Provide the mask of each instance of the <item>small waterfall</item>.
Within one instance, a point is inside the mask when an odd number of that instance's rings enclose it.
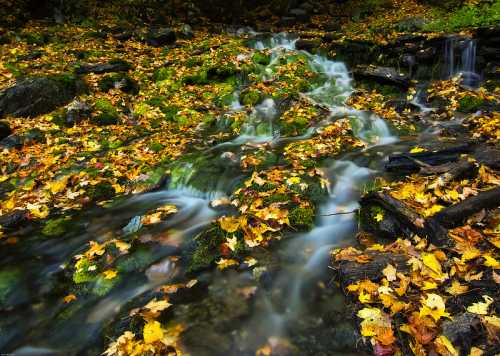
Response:
[[[462,75],[462,84],[471,87],[478,87],[482,78],[476,71],[477,42],[473,39],[463,39],[455,37],[450,37],[445,44],[445,50],[446,78],[451,78],[457,75]]]

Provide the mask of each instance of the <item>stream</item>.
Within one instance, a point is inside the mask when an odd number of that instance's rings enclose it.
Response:
[[[199,285],[207,286],[202,294],[194,291],[188,299],[174,306],[170,319],[188,326],[182,339],[187,352],[193,355],[255,355],[256,350],[267,344],[284,354],[303,355],[355,355],[354,347],[356,342],[353,323],[345,316],[346,306],[340,291],[329,281],[328,259],[331,249],[354,243],[358,227],[355,213],[363,189],[383,173],[383,165],[389,154],[403,151],[418,144],[419,136],[401,140],[381,118],[372,113],[357,111],[344,104],[354,90],[349,70],[344,63],[332,61],[323,56],[300,52],[308,58],[309,66],[324,78],[321,84],[303,96],[330,111],[326,118],[299,137],[282,137],[274,124],[279,114],[276,101],[268,98],[254,108],[237,137],[196,153],[198,159],[214,164],[180,163],[175,175],[163,189],[122,199],[109,208],[84,211],[74,221],[75,229],[65,237],[64,245],[58,240],[36,240],[26,249],[15,251],[15,262],[28,272],[32,284],[20,289],[18,298],[30,305],[1,324],[0,349],[14,350],[14,355],[94,355],[103,352],[103,346],[97,341],[112,320],[117,323],[132,301],[147,301],[153,290],[161,285],[185,280],[185,272],[175,256],[182,255],[190,240],[217,218],[228,212],[224,209],[211,207],[211,201],[227,197],[247,177],[233,163],[243,155],[262,146],[280,156],[284,143],[314,136],[320,128],[342,117],[348,117],[356,137],[366,143],[366,148],[345,152],[333,159],[327,159],[321,170],[328,183],[328,197],[318,209],[314,229],[305,233],[292,233],[268,251],[257,251],[266,267],[221,271],[213,269],[196,276]],[[130,271],[116,288],[102,297],[95,296],[73,302],[71,316],[60,318],[60,305],[51,299],[49,291],[57,285],[61,272],[72,256],[88,249],[88,241],[104,242],[111,235],[125,236],[140,229],[140,215],[167,203],[177,206],[178,212],[148,233],[155,236],[163,234],[167,242],[151,251],[144,251],[148,267]],[[296,53],[294,37],[278,34],[269,39],[252,41],[254,50],[271,50],[271,63],[262,71],[263,78],[280,56]],[[190,185],[194,172],[208,177],[204,188]],[[244,110],[236,92],[230,108],[233,112]],[[471,71],[470,59],[464,58],[463,71]],[[431,130],[422,134],[428,141],[434,134]],[[261,277],[256,290],[256,273]],[[14,261],[14,254],[2,258]]]

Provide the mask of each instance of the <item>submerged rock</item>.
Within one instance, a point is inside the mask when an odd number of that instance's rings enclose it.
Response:
[[[0,140],[1,140],[8,136],[12,133],[12,131],[8,123],[4,121],[0,121]]]
[[[15,117],[22,117],[35,116],[47,113],[62,105],[67,104],[78,92],[83,91],[84,83],[71,75],[59,75],[57,76],[28,78],[21,80],[11,87],[6,89],[0,93],[0,117],[7,115],[11,115]]]

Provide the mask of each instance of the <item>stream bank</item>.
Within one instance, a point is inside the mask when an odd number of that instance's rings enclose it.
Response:
[[[359,347],[358,319],[347,306],[341,291],[331,283],[328,262],[331,248],[354,244],[358,226],[355,214],[364,191],[376,188],[380,177],[391,179],[383,168],[392,153],[434,149],[464,139],[462,121],[470,126],[475,136],[495,146],[495,122],[498,96],[494,91],[469,89],[447,76],[419,88],[409,76],[393,68],[389,74],[397,77],[387,81],[387,70],[354,70],[354,83],[350,70],[355,54],[346,64],[307,47],[295,33],[256,36],[241,30],[240,36],[194,33],[195,40],[158,48],[149,40],[126,39],[122,48],[113,36],[77,27],[66,39],[76,46],[57,54],[51,31],[39,63],[28,65],[23,58],[15,59],[19,70],[40,76],[46,69],[75,72],[88,82],[90,93],[77,97],[77,102],[35,118],[36,131],[27,117],[7,117],[13,131],[3,143],[2,188],[2,310],[10,317],[2,320],[2,348],[20,354],[101,354],[161,353],[222,354],[360,354],[370,349]],[[126,48],[137,56],[125,63],[114,58]],[[15,84],[14,78],[1,77],[5,84]],[[78,47],[83,35],[91,45]],[[63,83],[73,83],[73,77],[63,76]],[[9,63],[17,55],[8,50]],[[20,51],[31,51],[28,42]]]

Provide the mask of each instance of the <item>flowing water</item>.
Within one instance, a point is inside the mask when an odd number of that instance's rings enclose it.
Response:
[[[462,83],[466,86],[475,88],[478,87],[481,81],[481,75],[476,70],[476,53],[477,45],[476,40],[452,37],[446,41],[445,48],[445,57],[447,78],[451,78],[461,74],[462,78]]]
[[[355,343],[352,324],[342,316],[346,306],[339,292],[328,283],[328,255],[332,248],[352,243],[358,228],[355,213],[364,186],[381,174],[385,158],[390,154],[409,146],[412,142],[400,142],[384,121],[372,113],[354,110],[344,104],[353,91],[349,71],[344,63],[332,61],[321,55],[312,55],[304,52],[312,69],[325,78],[313,91],[302,93],[306,98],[329,110],[327,117],[300,137],[281,137],[275,124],[279,111],[274,99],[267,99],[253,109],[239,136],[203,152],[197,152],[196,160],[179,162],[167,187],[157,192],[141,194],[118,202],[109,208],[83,212],[74,222],[74,231],[63,238],[65,242],[35,240],[29,249],[11,252],[24,270],[28,270],[36,285],[19,292],[20,301],[31,305],[20,313],[18,309],[1,326],[0,347],[16,350],[15,355],[70,354],[98,354],[104,348],[97,340],[110,321],[118,324],[127,304],[146,298],[159,285],[185,280],[184,272],[175,256],[181,255],[191,239],[212,221],[223,214],[224,210],[211,208],[210,202],[229,195],[246,177],[238,168],[239,157],[253,147],[266,144],[269,150],[278,150],[283,143],[314,135],[317,129],[341,117],[349,117],[356,136],[367,144],[367,148],[343,153],[335,159],[329,159],[321,169],[330,182],[328,198],[319,208],[315,226],[310,232],[289,236],[270,251],[261,251],[262,259],[267,261],[267,268],[258,267],[253,270],[208,271],[196,277],[207,290],[202,296],[175,306],[173,319],[188,325],[183,341],[192,355],[253,355],[258,348],[267,343],[284,349],[284,354],[311,355],[345,355],[352,352]],[[76,254],[83,253],[89,240],[104,241],[112,234],[124,236],[141,229],[140,215],[166,203],[177,205],[179,211],[149,234],[161,237],[165,243],[143,251],[145,263],[144,269],[132,270],[116,288],[103,296],[74,301],[71,316],[60,318],[61,304],[50,298],[50,290],[56,287],[66,263]],[[295,53],[295,39],[279,33],[268,40],[254,41],[253,48],[271,50],[271,62],[262,72],[265,77],[279,56]],[[251,304],[238,295],[252,293],[256,274],[264,281]],[[195,174],[207,177],[203,186],[191,184]],[[236,92],[230,110],[243,111]],[[466,57],[462,65],[473,67]]]

